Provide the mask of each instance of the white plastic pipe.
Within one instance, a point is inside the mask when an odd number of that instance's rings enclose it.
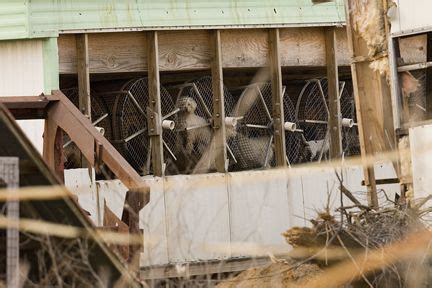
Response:
[[[96,127],[96,131],[97,129],[99,133],[103,135],[105,134],[105,129],[102,127],[97,127],[96,125],[95,129]]]
[[[163,120],[162,123],[162,128],[168,130],[174,130],[175,126],[175,122],[170,120]]]
[[[297,130],[297,126],[296,123],[290,122],[285,122],[284,124],[284,128],[286,131],[295,132]]]
[[[342,121],[342,127],[351,128],[354,126],[354,123],[353,119],[345,118],[343,118]]]
[[[237,125],[237,118],[233,117],[225,117],[225,125],[231,127],[235,128]]]

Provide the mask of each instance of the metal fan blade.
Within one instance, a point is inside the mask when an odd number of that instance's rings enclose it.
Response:
[[[259,95],[259,90],[246,88],[241,95],[236,105],[233,110],[232,116],[237,117],[241,117],[245,115],[252,107],[260,96]],[[257,71],[250,84],[259,83],[263,83],[267,82],[270,78],[270,73],[268,68],[262,68]]]

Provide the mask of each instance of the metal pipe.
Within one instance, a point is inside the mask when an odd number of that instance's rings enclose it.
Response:
[[[163,120],[162,123],[162,128],[168,130],[174,130],[175,126],[175,122],[170,120]]]
[[[296,123],[290,122],[285,122],[284,124],[284,128],[286,131],[295,132],[297,130],[297,126]]]
[[[328,121],[320,120],[311,120],[308,119],[301,121],[305,123],[318,124],[323,124],[327,125],[328,123]]]
[[[247,125],[246,123],[246,127],[252,128],[265,129],[269,129],[269,127],[265,125],[248,124]]]
[[[342,122],[342,127],[351,128],[354,126],[354,122],[353,119],[345,118],[343,118],[341,124]]]

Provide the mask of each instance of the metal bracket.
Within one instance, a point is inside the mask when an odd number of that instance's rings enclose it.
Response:
[[[149,107],[147,107],[147,117],[148,131],[148,135],[151,136],[157,136],[161,134],[161,125],[160,116],[154,111]]]

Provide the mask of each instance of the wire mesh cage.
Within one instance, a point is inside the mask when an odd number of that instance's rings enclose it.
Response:
[[[410,117],[410,121],[421,121],[427,118],[426,107],[426,70],[416,70],[411,72],[412,76],[418,81],[418,85],[417,90],[409,95],[408,101]]]
[[[152,170],[151,163],[151,153],[150,140],[147,129],[147,108],[149,104],[148,78],[137,78],[129,81],[123,85],[120,91],[110,92],[110,94],[116,94],[115,101],[113,108],[113,125],[114,143],[119,151],[138,173],[145,175],[150,174]],[[174,102],[171,96],[165,88],[160,87],[162,120],[163,122],[162,128],[164,128],[162,133],[164,150],[165,162],[169,157],[174,157],[172,152],[175,141],[175,133],[172,131],[176,114]]]
[[[242,92],[231,115],[239,119],[237,131],[236,135],[232,142],[232,149],[237,162],[231,166],[233,171],[270,167],[275,164],[273,144],[273,124],[271,100],[271,85],[268,83],[255,83],[242,88]]]
[[[303,131],[296,128],[299,126],[298,120],[296,114],[295,106],[287,92],[285,91],[283,100],[284,106],[284,115],[285,137],[285,142],[288,164],[294,164],[299,163],[304,161],[305,157],[304,153],[303,136]]]
[[[327,79],[312,79],[307,81],[299,96],[296,107],[296,114],[299,121],[300,127],[303,131],[306,149],[306,159],[310,161],[320,161],[324,158],[327,158],[330,147],[330,137],[328,127],[329,112],[328,107],[328,86]],[[355,110],[353,94],[348,91],[347,86],[345,82],[340,82],[340,96],[342,131],[342,138],[343,150],[345,155],[355,155],[359,153],[359,147],[357,127],[355,123]]]
[[[275,161],[273,137],[274,133],[272,110],[272,88],[270,83],[256,83],[244,87],[232,115],[236,117],[240,118],[236,138],[232,146],[234,154],[238,161],[233,168],[235,170],[241,170],[263,168],[267,168],[276,165]],[[301,132],[297,128],[297,120],[294,106],[284,86],[283,88],[284,121],[286,153],[287,151],[286,159],[289,164],[297,163],[301,160],[302,139]]]
[[[111,114],[103,98],[97,94],[91,91],[91,115],[92,123],[94,126],[102,128],[101,130],[107,140],[112,141],[112,129],[111,120],[112,122]],[[72,142],[67,134],[65,134],[64,139],[64,165],[65,169],[69,169],[82,167],[81,162],[81,154],[77,146]],[[75,106],[79,107],[79,91],[77,87],[72,87],[70,88],[62,89],[62,91]]]
[[[213,131],[212,127],[213,109],[213,101],[212,78],[209,76],[202,77],[170,88],[170,91],[175,91],[176,97],[176,107],[179,111],[177,114],[175,131],[176,135],[175,155],[177,159],[176,162],[177,173],[187,174],[211,172],[215,170],[214,156]],[[227,121],[230,112],[233,106],[233,99],[231,94],[224,85],[224,100],[227,128],[227,142],[232,143],[232,136],[235,132],[235,121]],[[230,159],[234,159],[228,144],[228,148]]]
[[[342,121],[342,144],[344,156],[349,156],[360,155],[360,147],[358,130],[357,121],[356,110],[354,97],[353,90],[350,82],[341,82],[340,91],[340,101]]]

